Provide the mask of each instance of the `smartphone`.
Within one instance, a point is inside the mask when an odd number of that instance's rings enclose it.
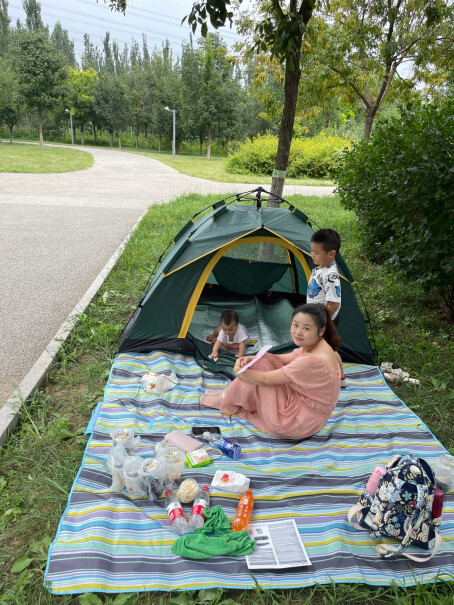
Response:
[[[203,435],[204,432],[207,432],[221,434],[221,431],[219,427],[215,426],[192,426],[192,427],[191,431],[193,435]]]

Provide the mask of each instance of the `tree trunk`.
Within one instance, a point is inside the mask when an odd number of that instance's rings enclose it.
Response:
[[[299,81],[301,76],[301,69],[300,58],[303,32],[301,28],[295,40],[294,50],[289,50],[286,55],[285,66],[284,97],[284,103],[279,134],[277,155],[272,177],[271,194],[268,206],[278,206],[280,202],[272,196],[282,197],[289,157],[297,102]],[[313,4],[311,0],[303,0],[299,12],[303,17],[303,22],[306,26],[312,16]],[[265,260],[272,260],[274,253],[274,246],[269,244],[261,244],[259,256]]]
[[[113,146],[113,141],[114,135],[113,131],[109,131],[109,134],[110,148],[114,147]]]
[[[13,131],[14,125],[9,125],[9,132],[10,144],[14,143],[13,142]]]
[[[80,128],[81,136],[81,144],[83,145],[85,144],[84,139],[84,124],[82,124]]]
[[[135,147],[137,151],[138,148],[138,143],[139,133],[139,129],[137,129],[136,132],[136,142]]]
[[[204,155],[203,154],[203,138],[200,134],[199,138],[199,142],[200,144],[199,148],[200,156]]]
[[[364,140],[369,140],[370,138],[371,133],[374,119],[376,114],[377,108],[374,106],[368,106],[370,107],[366,107],[366,116],[363,137],[364,135]]]
[[[118,133],[118,146],[120,150],[121,148],[121,131],[119,128]]]
[[[300,56],[300,50],[292,52],[294,53],[289,52],[286,57],[285,68],[284,104],[279,134],[278,147],[275,165],[272,178],[271,193],[277,196],[282,197],[292,138],[298,92],[298,87],[301,75]],[[273,206],[278,206],[278,201],[271,198],[268,205]],[[302,36],[300,36],[298,42],[298,49],[301,49]]]
[[[43,139],[42,120],[42,112],[40,108],[38,110],[38,116],[39,134],[39,138],[40,148],[42,151],[43,147]]]
[[[95,124],[92,124],[92,128],[94,140],[94,143],[95,145],[97,141],[97,137],[96,128]]]
[[[161,137],[162,137],[161,133],[159,133],[158,142],[158,150],[160,154],[161,152]]]
[[[207,159],[209,162],[211,155],[211,128],[208,128],[207,143]]]
[[[331,110],[329,110],[327,111],[326,126],[324,127],[328,128],[330,125],[331,117],[332,113]]]

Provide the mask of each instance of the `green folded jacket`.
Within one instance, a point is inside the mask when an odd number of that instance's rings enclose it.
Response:
[[[176,540],[171,549],[173,553],[191,559],[204,559],[216,556],[244,556],[252,553],[256,546],[256,541],[251,539],[247,531],[233,532],[229,522],[221,506],[217,505],[210,509],[205,509],[204,513],[206,520],[204,526],[195,530],[194,534],[187,534],[182,536]],[[207,535],[213,533],[217,535]]]

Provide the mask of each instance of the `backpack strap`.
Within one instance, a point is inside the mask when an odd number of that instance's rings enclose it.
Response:
[[[435,541],[434,548],[430,556],[426,557],[421,557],[402,552],[406,547],[401,545],[397,548],[388,544],[378,544],[376,548],[379,556],[385,559],[392,559],[399,555],[406,557],[416,562],[425,562],[431,559],[438,551],[441,545],[442,539],[439,533],[436,533],[435,537]]]
[[[352,520],[354,515],[362,510],[364,507],[362,506],[358,503],[357,503],[351,507],[348,512],[347,516],[348,520],[355,528],[360,529],[365,529],[357,523]]]

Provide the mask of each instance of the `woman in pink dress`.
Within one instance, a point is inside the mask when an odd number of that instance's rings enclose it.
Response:
[[[315,304],[306,304],[294,310],[290,331],[294,344],[298,347],[292,353],[277,355],[267,353],[248,369],[241,373],[237,377],[224,391],[207,391],[200,400],[203,406],[219,409],[223,415],[238,415],[262,430],[278,437],[302,439],[317,433],[326,423],[336,406],[340,390],[340,369],[334,352],[340,346],[340,338],[328,312],[323,306]],[[235,374],[244,365],[254,359],[253,355],[237,359],[234,369]]]

